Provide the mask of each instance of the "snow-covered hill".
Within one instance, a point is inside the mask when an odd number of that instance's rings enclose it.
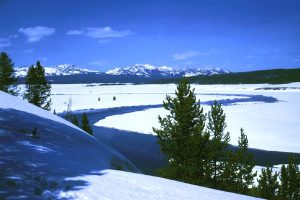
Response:
[[[169,77],[177,77],[203,75],[207,75],[220,74],[229,73],[228,71],[217,68],[188,68],[178,69],[171,67],[165,66],[157,67],[147,64],[137,64],[132,66],[124,68],[115,68],[107,71],[106,74],[113,75],[132,75],[146,77],[156,76]]]
[[[61,64],[61,65],[45,67],[45,72],[46,76],[52,76],[57,75],[55,76],[64,75],[76,75],[80,74],[97,73],[95,74],[101,73],[97,71],[93,71],[88,69],[84,69],[74,65],[68,64]],[[22,77],[26,76],[27,72],[29,67],[27,65],[26,67],[22,67],[16,68],[16,76]]]
[[[200,200],[209,199],[214,200],[222,198],[223,200],[242,199],[246,200],[255,199],[251,197],[220,191],[155,177],[138,174],[132,172],[138,172],[134,165],[118,152],[111,147],[104,144],[100,141],[75,127],[69,123],[55,115],[27,103],[16,97],[0,92],[0,139],[1,143],[0,148],[0,199],[7,199],[110,199],[114,200],[125,199],[161,199],[165,200],[172,199],[195,199]],[[38,131],[38,138],[33,138],[31,133],[36,127]],[[131,172],[117,171],[112,169],[123,169]]]

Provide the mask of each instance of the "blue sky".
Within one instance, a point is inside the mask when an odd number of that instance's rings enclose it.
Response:
[[[4,51],[9,54],[17,66],[21,66],[33,64],[39,59],[45,66],[67,63],[73,64],[100,71],[104,71],[113,67],[124,67],[139,63],[147,63],[157,66],[165,65],[179,67],[195,66],[200,67],[218,67],[233,71],[246,71],[260,69],[300,67],[300,0],[294,0],[146,0],[25,0],[0,0],[0,51]]]

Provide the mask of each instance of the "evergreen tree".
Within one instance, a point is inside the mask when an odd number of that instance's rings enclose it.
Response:
[[[77,115],[72,115],[71,118],[71,123],[72,123],[77,126],[80,127],[79,125],[79,121],[77,117],[75,116]]]
[[[91,126],[90,126],[88,118],[85,112],[84,112],[82,117],[81,124],[81,128],[85,131],[91,135],[93,134],[93,132]]]
[[[38,61],[35,67],[33,66],[30,67],[27,73],[25,84],[26,90],[24,94],[24,99],[27,99],[28,102],[40,107],[46,110],[50,110],[51,102],[50,96],[51,86],[47,81],[45,75],[45,71],[43,67],[43,65],[42,67],[39,61]]]
[[[207,168],[208,174],[207,174],[213,187],[217,188],[220,183],[222,182],[221,178],[224,171],[227,150],[230,139],[229,132],[225,133],[226,124],[225,119],[226,117],[221,105],[217,101],[213,101],[215,102],[211,106],[211,110],[208,114],[208,130],[210,134],[210,147],[211,149],[209,154],[209,158],[210,162]]]
[[[224,170],[221,177],[222,183],[221,188],[227,191],[233,192],[237,192],[237,184],[238,176],[237,178],[238,170],[238,166],[236,152],[234,151],[227,151],[226,160],[226,162],[224,162]]]
[[[289,162],[286,168],[285,165],[282,165],[281,169],[280,178],[280,182],[281,182],[279,190],[279,195],[280,199],[292,200],[296,199],[300,199],[300,174],[298,166],[295,158],[293,157],[289,157]]]
[[[248,140],[246,134],[245,134],[243,129],[241,127],[241,135],[239,138],[238,145],[239,147],[236,153],[237,159],[237,166],[238,164],[237,173],[237,178],[236,191],[243,194],[248,194],[249,187],[252,186],[252,185],[254,181],[254,177],[256,177],[257,173],[252,173],[252,171],[255,166],[255,160],[253,156],[248,150]]]
[[[196,100],[196,96],[190,85],[186,79],[184,79],[177,85],[177,89],[175,92],[175,98],[167,95],[165,101],[163,102],[164,108],[170,112],[164,119],[160,115],[158,118],[160,125],[160,129],[153,128],[154,133],[156,133],[158,138],[158,143],[160,144],[161,150],[166,156],[169,165],[162,171],[162,175],[168,178],[175,179],[196,184],[202,184],[205,173],[204,168],[208,151],[209,135],[204,129],[205,127],[205,115],[199,101]]]
[[[17,95],[18,94],[17,85],[17,79],[14,74],[14,65],[12,61],[9,57],[5,52],[1,52],[0,57],[0,90],[13,95]]]
[[[265,168],[267,169],[262,169],[261,174],[259,177],[258,181],[258,185],[257,189],[259,196],[260,196],[267,199],[272,200],[276,198],[279,186],[278,180],[278,174],[276,171],[273,175],[272,168],[270,167]]]

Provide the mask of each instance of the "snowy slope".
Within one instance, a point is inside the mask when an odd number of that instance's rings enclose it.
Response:
[[[54,115],[51,113],[32,104],[30,104],[19,98],[17,98],[1,91],[0,92],[0,109],[13,109],[29,113],[48,119],[65,124],[66,125],[81,131],[78,127],[56,115]]]
[[[120,171],[108,170],[109,168],[122,169],[129,171],[138,172],[134,165],[118,152],[94,138],[75,128],[58,117],[41,109],[24,102],[19,98],[0,92],[0,139],[1,143],[0,148],[0,198],[11,199],[109,199],[117,200],[122,199],[210,199],[255,199],[250,197],[200,187],[160,178]],[[39,138],[35,138],[31,137],[31,132],[34,128],[38,128]]]
[[[45,67],[45,75],[48,76],[52,76],[57,75],[55,76],[62,75],[76,75],[80,74],[97,73],[101,73],[97,71],[88,70],[90,69],[85,69],[78,67],[74,65],[68,64],[61,64],[61,65]],[[24,67],[16,68],[16,73],[15,71],[16,76],[21,77],[27,76],[26,75],[29,68],[27,65],[26,67]]]
[[[165,179],[156,177],[112,170],[102,170],[103,176],[100,177],[93,175],[75,177],[71,180],[83,180],[88,181],[91,185],[80,190],[75,191],[63,192],[60,193],[60,197],[64,197],[74,199],[102,199],[142,200],[198,200],[250,200],[259,199],[251,197],[207,188]]]

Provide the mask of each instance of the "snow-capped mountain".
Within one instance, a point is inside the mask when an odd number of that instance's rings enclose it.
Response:
[[[114,68],[105,72],[106,75],[112,75],[116,76],[120,75],[133,76],[137,76],[146,78],[155,77],[169,78],[172,77],[181,77],[185,76],[186,77],[200,75],[205,75],[222,74],[229,73],[228,71],[217,68],[193,68],[191,67],[187,68],[179,69],[172,67],[166,66],[156,67],[149,64],[136,64],[129,67],[122,68],[120,67]],[[96,74],[101,74],[101,72],[87,69],[79,67],[74,65],[68,64],[62,64],[55,66],[49,66],[44,67],[46,76],[58,76],[75,75]],[[21,77],[27,76],[26,75],[29,67],[29,66],[16,68],[16,76]]]
[[[84,69],[74,65],[68,64],[62,64],[60,65],[54,66],[44,67],[46,76],[52,76],[57,75],[55,76],[64,75],[73,75],[80,74],[97,73],[101,73],[97,71],[93,71],[88,69]],[[26,67],[22,67],[16,68],[16,76],[22,77],[26,76],[27,72],[29,68],[27,65]]]
[[[209,69],[201,68],[187,68],[179,69],[171,67],[165,66],[157,67],[147,64],[137,64],[132,66],[124,68],[115,68],[110,70],[106,72],[106,74],[113,75],[132,75],[144,77],[160,76],[165,77],[181,77],[186,76],[184,77],[200,75],[205,75],[222,74],[229,73],[228,71],[217,68],[207,68]]]
[[[200,75],[205,75],[209,76],[215,74],[224,74],[229,72],[221,69],[215,68],[211,68],[207,69],[203,68],[185,68],[181,69],[167,66],[163,66],[157,67],[147,64],[136,64],[132,66],[123,68],[122,67],[114,68],[105,72],[94,71],[73,65],[69,64],[61,64],[63,65],[51,66],[45,66],[45,74],[51,83],[59,83],[63,84],[68,83],[144,83],[162,79],[171,78],[177,78],[193,76]],[[20,77],[20,82],[24,83],[27,72],[29,67],[20,67],[16,69],[16,76]]]
[[[183,76],[187,77],[200,75],[204,75],[209,76],[217,74],[223,74],[230,73],[229,71],[218,68],[185,68],[181,71],[185,74]]]

